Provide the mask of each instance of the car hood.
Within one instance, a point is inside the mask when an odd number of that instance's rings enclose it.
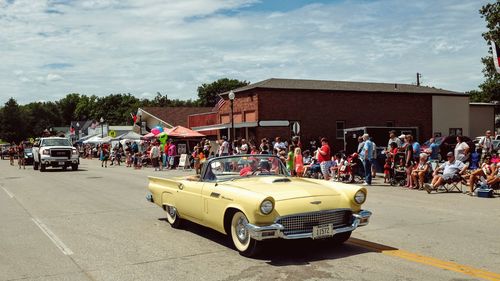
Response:
[[[221,183],[224,185],[241,188],[265,195],[266,196],[272,196],[277,201],[289,200],[294,199],[311,197],[330,196],[339,196],[340,194],[336,189],[321,182],[316,182],[298,178],[268,176],[260,176],[256,177],[241,178],[228,182]]]

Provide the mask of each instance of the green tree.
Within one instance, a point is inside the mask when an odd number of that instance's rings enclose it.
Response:
[[[247,81],[241,81],[234,79],[223,78],[209,84],[205,83],[198,87],[197,92],[198,90],[198,105],[203,106],[209,107],[214,106],[217,102],[217,96],[222,93],[242,87],[247,85],[250,83]]]
[[[5,141],[12,142],[13,141],[17,143],[25,139],[28,135],[26,128],[27,122],[25,113],[14,98],[10,98],[5,104],[0,113],[0,139]]]
[[[482,91],[475,90],[471,90],[471,91],[466,92],[466,94],[469,94],[471,103],[472,102],[490,102],[491,100],[491,96],[488,94]]]
[[[40,136],[45,129],[49,129],[50,127],[66,125],[62,119],[59,109],[60,109],[59,105],[53,102],[34,102],[23,106],[27,120],[29,125],[26,129],[29,137],[35,137]]]
[[[492,57],[492,50],[490,45],[489,55],[482,58],[482,63],[484,64],[483,73],[485,77],[485,80],[479,87],[483,93],[479,95],[486,100],[481,100],[483,101],[500,100],[500,74],[496,72]],[[488,31],[482,34],[483,38],[490,44],[491,39],[498,44],[500,43],[500,1],[496,1],[495,3],[486,4],[479,10],[481,17],[485,19]]]
[[[62,119],[65,124],[70,124],[70,122],[76,119],[76,109],[79,103],[80,99],[80,95],[76,93],[72,93],[61,99],[56,103],[58,106],[61,116]]]

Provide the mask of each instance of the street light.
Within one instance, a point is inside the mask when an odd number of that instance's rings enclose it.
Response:
[[[102,117],[100,118],[101,128],[101,138],[105,137],[103,135],[103,126],[104,118]]]
[[[233,140],[237,138],[235,138],[234,123],[234,114],[233,116],[234,110],[234,103],[235,95],[233,91],[231,90],[228,95],[230,101],[231,115],[231,134],[230,139]]]

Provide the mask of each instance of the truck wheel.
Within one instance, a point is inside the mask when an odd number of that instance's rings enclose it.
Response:
[[[45,172],[46,170],[46,165],[44,164],[40,164],[40,170],[41,172]]]
[[[73,171],[77,171],[78,169],[78,164],[72,164],[72,169]]]
[[[261,242],[250,237],[248,230],[246,228],[246,224],[249,222],[245,215],[242,212],[238,211],[234,213],[231,222],[231,231],[230,236],[235,247],[242,256],[249,257],[255,256],[260,251],[261,247]]]
[[[34,170],[38,170],[39,169],[39,165],[38,162],[35,161],[33,164],[33,166]]]

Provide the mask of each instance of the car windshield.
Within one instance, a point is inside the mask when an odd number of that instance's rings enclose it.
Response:
[[[31,148],[27,148],[23,151],[26,153],[32,153],[32,149]]]
[[[46,139],[42,141],[42,145],[45,146],[71,146],[70,142],[66,139]]]
[[[242,178],[258,176],[288,176],[288,173],[280,159],[278,157],[269,155],[235,155],[235,156],[216,158],[213,159],[208,162],[204,176],[204,181],[221,181],[234,180]]]

